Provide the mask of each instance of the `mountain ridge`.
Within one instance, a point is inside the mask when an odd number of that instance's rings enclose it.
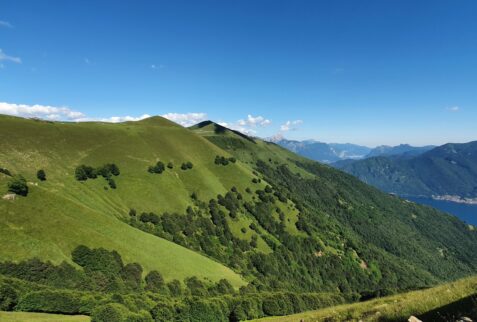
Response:
[[[466,143],[449,143],[432,149],[418,155],[402,157],[398,156],[380,156],[357,161],[341,162],[336,163],[335,166],[385,191],[397,193],[403,195],[432,197],[433,196],[454,195],[466,198],[475,198],[477,194],[477,140]]]

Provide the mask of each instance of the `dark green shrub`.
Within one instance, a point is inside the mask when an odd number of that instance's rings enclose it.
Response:
[[[106,179],[111,189],[116,189],[116,187],[117,187],[115,182],[111,177],[107,177]]]
[[[157,225],[160,221],[160,217],[153,213],[142,213],[140,216],[140,221],[145,222],[143,223],[149,222],[154,223],[152,224]]]
[[[159,292],[163,289],[165,285],[164,280],[161,274],[157,271],[153,270],[154,271],[151,271],[147,274],[145,279],[146,283],[145,289],[151,291],[155,292]]]
[[[217,299],[206,300],[200,299],[191,299],[188,301],[189,311],[189,321],[193,322],[214,321],[228,321],[229,309],[227,308],[225,303]]]
[[[235,293],[233,286],[231,285],[229,281],[225,279],[221,279],[217,284],[217,290],[219,293],[220,294],[231,294]]]
[[[184,281],[189,290],[192,296],[207,296],[208,294],[207,289],[204,283],[196,277],[195,276],[188,278]]]
[[[20,175],[17,175],[12,178],[8,183],[8,191],[17,194],[17,195],[26,196],[28,195],[29,189],[27,185],[27,183],[24,177]]]
[[[189,161],[188,162],[182,163],[181,168],[182,170],[186,170],[191,169],[193,168],[193,164]]]
[[[18,302],[18,295],[14,288],[9,285],[0,285],[0,311],[10,311],[14,309]]]
[[[165,166],[163,162],[159,161],[158,161],[155,166],[149,166],[148,171],[148,172],[152,173],[161,174],[164,170],[165,172]]]
[[[91,315],[91,322],[121,322],[125,321],[130,312],[124,305],[117,303],[107,303],[109,304],[101,305],[94,309]]]
[[[37,171],[37,178],[41,181],[45,181],[46,179],[46,174],[44,170],[41,169]]]
[[[104,167],[108,168],[109,172],[113,175],[116,176],[120,175],[120,171],[117,165],[113,163],[111,164],[106,164]]]
[[[35,291],[28,293],[22,297],[17,306],[16,309],[21,311],[36,312],[64,313],[65,314],[90,314],[92,309],[97,301],[92,296],[88,296],[81,293],[65,290],[44,290],[42,291]]]
[[[11,172],[7,169],[5,168],[1,168],[0,166],[0,173],[2,173],[8,176],[12,176]]]
[[[94,249],[90,249],[86,246],[80,245],[73,250],[72,255],[72,260],[76,263],[84,268],[86,272],[92,272],[97,271],[103,273],[106,277],[110,278],[115,277],[119,277],[121,272],[123,268],[123,263],[120,255],[115,251],[109,251],[103,248]]]
[[[43,262],[36,258],[32,258],[18,263],[8,262],[0,263],[0,274],[17,278],[23,280],[56,287],[67,288],[82,288],[86,289],[90,287],[90,284],[82,271],[77,270],[69,264],[64,262],[57,266],[56,266],[49,262]]]
[[[172,169],[173,169],[174,166],[172,162],[168,162],[167,167],[167,168]]]
[[[142,310],[141,311],[137,313],[131,312],[128,313],[124,321],[127,322],[152,322],[154,321],[151,316],[151,315],[148,311]]]
[[[137,263],[130,263],[126,265],[122,268],[121,275],[126,287],[131,290],[138,290],[141,288],[142,280],[142,274],[143,270],[141,265]]]
[[[97,168],[96,169],[90,166],[82,165],[76,167],[75,172],[75,176],[76,180],[81,181],[85,181],[88,179],[96,179],[98,175],[104,177],[108,182],[111,188],[115,189],[116,187],[114,181],[110,176],[118,176],[120,173],[120,171],[116,164],[110,163],[111,164],[106,164]]]
[[[154,319],[155,322],[162,322],[177,321],[176,317],[176,313],[173,305],[169,304],[167,304],[161,301],[151,310],[151,314]]]
[[[182,295],[182,286],[179,280],[175,279],[168,283],[167,284],[167,288],[168,288],[171,295],[177,297]]]
[[[75,178],[79,181],[84,181],[88,179],[93,179],[97,178],[96,170],[93,167],[84,165],[79,165],[75,170]]]

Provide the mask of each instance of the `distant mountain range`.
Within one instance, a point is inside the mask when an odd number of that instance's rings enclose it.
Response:
[[[382,145],[373,149],[367,154],[366,158],[374,157],[379,156],[385,156],[400,155],[403,157],[409,157],[416,156],[423,153],[429,151],[437,146],[431,145],[419,147],[415,147],[408,144],[401,144],[397,146]]]
[[[371,148],[364,146],[346,143],[345,144],[335,143],[325,143],[313,140],[298,141],[294,140],[288,140],[280,137],[280,138],[269,139],[269,141],[273,142],[293,152],[313,160],[319,161],[325,163],[332,163],[340,160],[351,159],[361,159],[371,152]]]
[[[403,157],[410,157],[415,156],[430,150],[436,146],[430,146],[416,147],[407,144],[403,144],[396,146],[390,146],[384,145],[374,148],[348,143],[328,143],[312,140],[296,141],[298,140],[289,140],[282,137],[277,137],[269,139],[269,140],[293,152],[313,160],[319,161],[325,163],[332,163],[343,160],[358,160],[371,157],[382,156],[400,155]]]
[[[375,156],[360,160],[350,160],[338,161],[332,165],[357,177],[367,183],[375,186],[383,191],[396,193],[400,195],[419,196],[446,196],[450,199],[454,196],[465,198],[477,198],[477,141],[461,144],[449,143],[416,155],[411,155],[418,150],[408,151],[400,154]],[[430,147],[422,147],[422,151]]]

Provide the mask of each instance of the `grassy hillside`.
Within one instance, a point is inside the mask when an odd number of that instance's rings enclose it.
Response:
[[[29,197],[19,197],[14,201],[0,200],[0,242],[5,246],[0,249],[0,257],[4,260],[20,260],[35,256],[58,263],[64,260],[69,261],[72,249],[80,244],[117,250],[127,262],[140,262],[147,270],[158,269],[169,279],[195,275],[216,281],[221,278],[227,278],[236,286],[243,285],[243,280],[239,276],[226,267],[175,244],[135,229],[123,222],[130,208],[135,208],[141,211],[184,211],[190,200],[190,194],[196,190],[206,199],[229,189],[233,184],[239,187],[250,180],[251,176],[248,169],[238,164],[225,168],[216,168],[213,164],[213,156],[224,152],[200,137],[173,123],[161,118],[153,118],[141,122],[117,124],[97,123],[56,123],[0,116],[0,165],[14,174],[22,174],[30,183]],[[118,188],[106,190],[107,184],[103,178],[81,182],[74,179],[75,166],[82,164],[97,166],[114,161],[122,172],[115,180]],[[158,175],[148,173],[147,168],[158,160],[174,162],[174,168]],[[9,177],[0,173],[0,194],[4,196]],[[47,180],[41,183],[36,178],[36,170],[45,169]],[[194,169],[185,171],[180,169],[181,162],[192,161]]]
[[[476,269],[477,234],[456,218],[380,192],[341,172],[298,156],[274,144],[248,138],[211,123],[202,123],[195,127],[195,131],[246,163],[254,167],[259,174],[277,190],[281,191],[297,204],[300,212],[297,224],[306,237],[294,240],[301,253],[306,247],[315,248],[315,256],[300,257],[292,247],[285,245],[295,251],[293,260],[286,251],[279,255],[275,252],[270,261],[279,265],[304,265],[308,268],[295,273],[280,271],[281,276],[286,276],[305,288],[314,283],[326,285],[332,280],[339,280],[337,287],[342,290],[357,288],[364,298],[368,291],[381,293],[383,289],[403,289],[428,285],[441,281],[472,274]],[[263,272],[262,279],[273,278],[268,272]],[[279,240],[289,239],[286,235],[275,234]]]
[[[385,194],[340,171],[296,155],[275,144],[249,137],[211,122],[204,122],[190,129],[186,129],[159,117],[117,124],[48,122],[0,116],[0,195],[8,197],[0,199],[0,268],[5,282],[0,287],[0,307],[27,311],[101,315],[116,310],[118,314],[148,321],[164,314],[182,321],[221,321],[256,318],[271,315],[284,315],[350,301],[362,300],[433,285],[473,274],[477,271],[477,232],[454,217]],[[25,197],[7,195],[7,184],[18,175],[25,176],[30,193]],[[36,177],[40,168],[46,172],[46,182]],[[34,256],[41,260],[24,261]]]
[[[472,277],[428,289],[410,292],[359,303],[336,306],[314,311],[287,316],[263,318],[255,321],[270,322],[281,322],[304,321],[308,322],[317,321],[407,321],[410,316],[416,316],[426,322],[439,322],[456,321],[463,316],[473,318],[477,318],[477,277]]]
[[[384,191],[397,193],[403,195],[427,196],[438,195],[455,195],[468,198],[477,198],[477,141],[463,144],[447,144],[433,149],[417,156],[396,157],[390,156],[373,157],[368,159],[335,163],[337,167]]]

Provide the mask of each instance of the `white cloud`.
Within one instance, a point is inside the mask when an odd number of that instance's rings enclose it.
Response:
[[[35,104],[36,105],[17,104],[2,102],[0,102],[0,114],[4,114],[30,118],[34,117],[49,120],[59,120],[81,122],[95,121],[116,123],[130,121],[138,121],[152,116],[148,114],[144,114],[140,116],[114,116],[106,118],[95,118],[86,116],[84,113],[73,110],[67,107],[56,107],[52,106]],[[178,113],[168,113],[161,116],[166,118],[183,126],[190,126],[205,120],[207,119],[207,113],[186,113],[182,114]]]
[[[453,106],[446,109],[449,111],[454,112],[458,112],[460,110],[459,106]]]
[[[292,131],[297,130],[298,126],[302,124],[304,122],[301,120],[296,120],[292,121],[287,121],[283,124],[280,127],[280,131],[283,132]]]
[[[249,135],[255,135],[257,132],[257,128],[261,127],[265,127],[273,123],[268,119],[262,116],[257,116],[247,115],[247,119],[241,119],[235,122],[219,122],[218,124],[226,127],[240,132]]]
[[[3,102],[0,102],[0,114],[5,114],[24,117],[35,117],[42,118],[50,120],[74,120],[85,117],[83,113],[76,111],[72,110],[67,107],[56,107],[44,105],[35,105],[15,104]]]
[[[255,117],[251,115],[248,115],[246,120],[240,119],[242,120],[237,121],[237,125],[244,127],[255,127],[259,126],[262,127],[267,126],[271,124],[271,121],[267,119],[262,116],[257,116]]]
[[[16,57],[10,56],[6,54],[0,48],[0,61],[10,61],[16,63],[21,63],[21,59],[18,57]]]
[[[178,113],[168,113],[160,116],[186,127],[194,125],[198,123],[207,119],[207,114],[205,113],[182,113],[184,114]]]
[[[13,25],[6,21],[4,21],[0,20],[0,27],[13,28]]]
[[[34,117],[44,119],[57,121],[61,120],[78,122],[95,121],[110,122],[114,123],[128,121],[135,121],[150,117],[150,115],[146,114],[138,117],[126,116],[115,116],[107,118],[90,118],[81,112],[73,110],[67,107],[57,107],[45,105],[37,105],[15,104],[3,102],[0,102],[0,114],[4,114],[22,117]]]
[[[254,135],[258,132],[256,130],[243,126],[242,126],[237,123],[231,123],[223,122],[219,122],[218,124],[233,130],[238,131],[244,134],[249,135]]]

